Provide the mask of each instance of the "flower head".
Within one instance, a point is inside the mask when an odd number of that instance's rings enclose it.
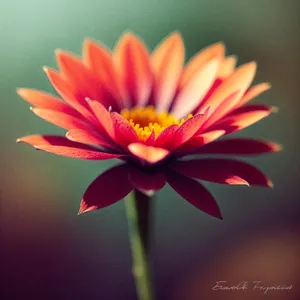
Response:
[[[60,97],[32,89],[18,89],[18,94],[33,105],[32,111],[41,118],[67,130],[66,136],[34,135],[22,137],[18,141],[28,143],[37,149],[69,157],[94,160],[120,159],[121,163],[103,173],[87,188],[80,206],[80,213],[105,207],[114,203],[121,199],[134,189],[149,192],[157,191],[167,183],[186,200],[208,214],[221,218],[219,207],[213,197],[197,179],[216,183],[227,184],[271,186],[271,181],[256,168],[244,162],[232,159],[210,158],[200,158],[206,155],[255,155],[277,151],[281,148],[275,143],[252,139],[239,138],[217,139],[247,127],[272,113],[274,108],[258,104],[247,104],[252,99],[270,88],[269,83],[263,83],[250,87],[256,71],[256,62],[251,62],[236,68],[236,56],[225,56],[224,44],[220,43],[213,44],[199,52],[184,65],[184,45],[180,35],[176,31],[165,39],[150,53],[142,40],[131,33],[127,33],[122,36],[112,52],[105,47],[89,39],[85,40],[82,59],[61,50],[56,52],[59,71],[48,68],[44,69],[50,81]],[[193,155],[193,158],[183,160],[184,156]]]

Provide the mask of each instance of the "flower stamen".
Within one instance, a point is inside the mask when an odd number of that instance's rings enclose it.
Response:
[[[180,126],[183,122],[192,117],[192,114],[189,114],[186,118],[179,120],[173,115],[165,111],[157,112],[153,106],[147,106],[142,108],[140,107],[134,107],[130,109],[123,109],[120,114],[126,119],[127,119],[136,132],[139,137],[140,141],[146,141],[153,131],[156,139],[160,133],[166,128],[170,126],[175,124]]]

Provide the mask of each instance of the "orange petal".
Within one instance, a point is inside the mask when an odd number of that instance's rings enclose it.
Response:
[[[93,75],[83,63],[80,58],[77,57],[70,53],[60,50],[56,50],[56,54],[58,65],[62,73],[80,92],[83,97],[88,97],[90,98],[102,100],[103,96],[101,93],[101,86],[99,81]]]
[[[114,51],[114,61],[115,67],[128,99],[132,100],[132,106],[145,106],[149,98],[152,78],[148,50],[142,41],[131,33],[125,33],[118,42]]]
[[[198,70],[200,68],[209,61],[213,59],[220,59],[222,60],[224,58],[225,48],[223,43],[219,42],[214,44],[213,44],[203,49],[190,59],[190,60],[185,67],[179,83],[179,89],[181,89],[194,75]]]
[[[78,98],[76,95],[76,89],[68,82],[63,78],[61,74],[54,70],[49,68],[44,68],[44,70],[53,86],[56,90],[66,102],[76,109],[77,111],[87,119],[92,122],[96,121],[94,117],[86,107],[87,105],[86,101],[82,98]]]
[[[158,162],[167,157],[170,153],[168,150],[162,148],[150,146],[139,143],[131,143],[128,147],[129,151],[136,156],[141,159],[146,161],[151,164],[157,163]]]
[[[230,95],[218,106],[213,114],[209,117],[208,118],[203,125],[203,129],[207,128],[219,120],[229,112],[233,108],[236,103],[236,98],[239,93],[239,91],[236,91]]]
[[[240,67],[227,79],[218,87],[201,107],[200,109],[202,110],[209,106],[210,106],[209,116],[213,114],[219,105],[225,100],[233,93],[238,90],[239,92],[235,98],[231,103],[237,102],[244,93],[251,83],[255,75],[256,69],[256,62],[251,62],[246,64],[245,64]]]
[[[80,115],[79,113],[67,104],[63,102],[58,98],[52,95],[45,92],[33,89],[22,88],[18,88],[20,89],[17,89],[17,93],[24,99],[30,103],[35,107],[54,110],[56,111],[65,113],[71,115],[75,117],[79,117]]]
[[[220,61],[217,59],[215,59],[210,61],[198,69],[186,84],[183,86],[175,100],[171,113],[175,115],[178,119],[182,118],[192,111],[198,106],[200,102],[207,93],[215,80],[216,75],[219,65]]]
[[[210,129],[225,129],[227,134],[240,130],[249,126],[253,124],[270,115],[274,111],[272,107],[270,107],[263,105],[247,105],[249,106],[242,107],[231,113],[233,115],[230,115],[219,122],[214,126]],[[236,111],[239,110],[239,112]]]
[[[96,76],[99,80],[102,85],[110,92],[113,97],[117,100],[121,97],[120,88],[114,68],[112,58],[111,52],[104,45],[100,45],[96,42],[90,39],[85,39],[83,47],[83,59],[85,63],[88,67]]]
[[[247,91],[239,102],[238,102],[236,107],[241,106],[248,102],[262,93],[270,89],[271,87],[272,86],[268,83],[260,83],[262,84],[258,84],[252,87]]]
[[[229,77],[233,72],[235,68],[237,61],[237,57],[233,55],[225,58],[220,67],[218,71],[217,77],[223,79]]]
[[[177,85],[181,74],[184,62],[184,44],[180,34],[178,32],[174,32],[164,40],[156,47],[151,56],[151,61],[154,74],[154,90],[153,95],[156,106],[159,111],[168,109],[175,94],[177,89]]]
[[[92,129],[91,128],[87,123],[79,119],[67,114],[48,109],[32,108],[30,109],[37,115],[43,119],[55,125],[63,128],[68,130],[74,128],[78,128],[88,130]]]
[[[110,114],[105,108],[102,104],[95,100],[87,99],[86,100],[87,102],[92,111],[96,117],[100,126],[102,127],[109,136],[113,138],[114,136],[114,132],[112,120]]]

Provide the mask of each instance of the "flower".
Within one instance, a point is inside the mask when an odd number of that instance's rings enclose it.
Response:
[[[198,180],[234,185],[255,185],[271,187],[272,183],[260,170],[242,161],[231,159],[204,157],[204,155],[256,155],[280,150],[280,146],[276,143],[253,139],[240,138],[218,139],[223,136],[236,132],[268,116],[275,110],[270,106],[246,103],[271,87],[267,82],[250,87],[256,72],[256,62],[251,62],[236,68],[236,56],[225,56],[224,44],[220,43],[213,44],[199,52],[184,65],[184,43],[179,33],[175,32],[165,38],[151,54],[141,39],[130,32],[122,36],[112,52],[90,39],[84,40],[83,57],[79,58],[69,53],[59,50],[56,53],[59,71],[48,68],[43,68],[51,83],[62,99],[39,90],[20,88],[17,93],[34,106],[31,110],[41,118],[67,130],[66,136],[36,135],[22,137],[17,141],[27,143],[40,150],[68,157],[95,160],[119,159],[121,163],[100,175],[87,189],[82,199],[79,214],[108,206],[123,198],[135,188],[146,193],[160,190],[167,183],[180,195],[194,206],[215,217],[222,218],[219,208],[214,198]],[[182,160],[191,155],[192,159]]]

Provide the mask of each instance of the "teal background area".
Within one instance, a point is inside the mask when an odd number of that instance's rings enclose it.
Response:
[[[94,178],[116,162],[97,162],[74,160],[36,151],[25,145],[16,145],[15,140],[20,136],[38,133],[64,134],[64,131],[40,119],[30,112],[28,103],[19,98],[15,91],[17,87],[31,87],[48,91],[54,91],[41,68],[45,65],[55,67],[54,49],[61,48],[80,54],[83,37],[92,37],[112,47],[124,30],[132,30],[143,38],[151,49],[164,37],[174,30],[180,31],[185,41],[187,59],[205,46],[218,41],[225,42],[228,54],[238,54],[240,64],[253,60],[258,61],[258,71],[255,82],[269,81],[273,87],[253,102],[279,106],[280,112],[238,133],[243,136],[269,139],[285,145],[283,152],[248,160],[269,175],[275,185],[275,189],[251,188],[205,184],[216,198],[225,219],[220,221],[206,215],[183,200],[168,187],[159,192],[155,201],[155,222],[152,254],[158,300],[237,299],[299,299],[300,254],[299,215],[299,134],[300,2],[275,0],[183,1],[176,0],[152,1],[119,1],[46,0],[8,1],[0,0],[0,133],[1,219],[0,298],[5,300],[24,299],[95,299],[112,300],[135,299],[134,283],[131,277],[131,261],[123,201],[103,210],[78,216],[77,211],[82,194]],[[260,280],[266,285],[294,284],[291,291],[275,291],[265,294],[251,289],[251,282]],[[221,279],[232,285],[248,280],[249,288],[245,291],[213,291],[212,287]]]

